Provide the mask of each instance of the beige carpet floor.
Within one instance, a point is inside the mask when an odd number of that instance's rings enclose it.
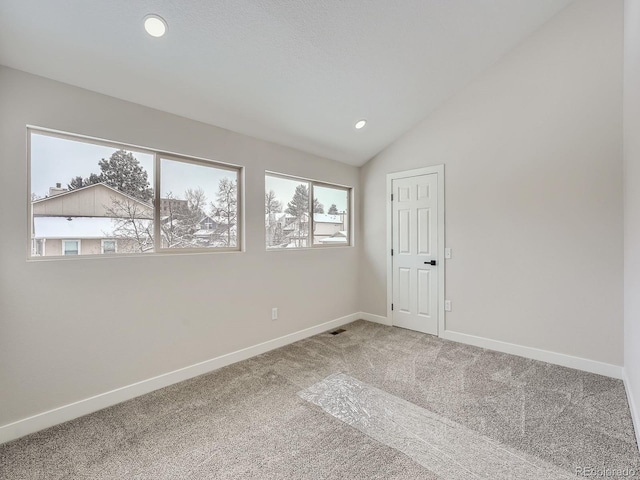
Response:
[[[632,469],[640,477],[640,461],[623,384],[618,380],[450,342],[407,330],[358,321],[344,327],[346,331],[338,335],[322,334],[0,446],[0,479],[428,479],[486,478],[486,442],[532,464],[530,473],[504,459],[503,478],[549,478],[551,470],[579,478],[589,472],[610,474],[606,478],[624,478],[625,469]],[[395,409],[378,408],[383,419],[371,416],[363,423],[352,415],[349,421],[301,397],[303,390],[327,392],[322,382],[334,374],[345,374],[353,386],[376,401],[391,401]],[[439,430],[463,435],[465,447],[447,444],[450,451],[465,452],[469,474],[431,464],[424,448],[433,449],[438,438],[426,422],[436,422],[447,427]],[[399,447],[408,430],[426,436],[410,444],[413,450]],[[482,449],[473,449],[481,441]]]

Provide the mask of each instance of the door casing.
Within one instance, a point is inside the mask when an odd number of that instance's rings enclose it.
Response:
[[[443,164],[387,174],[386,204],[387,270],[387,319],[391,324],[393,319],[391,307],[393,300],[393,276],[391,251],[393,247],[392,215],[392,206],[391,197],[393,180],[429,174],[437,174],[438,198],[438,238],[437,261],[440,268],[437,269],[438,293],[438,336],[443,337],[446,327],[444,306],[445,298],[445,260],[444,256],[445,242],[445,204],[444,179],[445,169]]]

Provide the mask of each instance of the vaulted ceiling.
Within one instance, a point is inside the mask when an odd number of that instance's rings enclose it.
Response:
[[[0,0],[0,64],[39,75],[355,165],[363,164],[547,21],[573,0],[259,0]],[[143,30],[143,18],[150,13],[158,14],[168,22],[167,35],[153,39]],[[365,128],[356,131],[353,124],[362,118],[369,120]]]

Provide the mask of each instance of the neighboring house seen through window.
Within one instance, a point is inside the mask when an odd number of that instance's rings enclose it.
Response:
[[[31,257],[114,254],[144,254],[158,252],[225,250],[240,250],[240,225],[239,184],[241,168],[209,161],[178,156],[97,140],[33,129],[29,129],[30,149],[30,164]]]
[[[345,246],[351,244],[350,225],[350,208],[351,188],[345,187],[271,173],[265,175],[265,228],[267,249],[282,249],[330,246]]]

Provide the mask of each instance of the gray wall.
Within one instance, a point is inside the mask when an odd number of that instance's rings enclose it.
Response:
[[[624,278],[624,301],[625,370],[627,387],[630,394],[632,412],[636,421],[636,436],[640,435],[637,429],[640,412],[638,402],[640,398],[640,3],[636,0],[625,0],[624,93],[624,213],[625,217],[624,246],[625,255]]]
[[[358,247],[294,251],[265,252],[264,238],[264,169],[355,186],[357,196],[358,172],[356,168],[53,81],[0,67],[0,150],[2,162],[0,266],[0,426],[10,422],[353,313],[359,310],[357,285]],[[27,262],[26,124],[30,124],[246,166],[246,253],[241,253],[78,259],[62,261]],[[279,307],[280,320],[271,322],[271,307]]]
[[[446,217],[446,244],[453,249],[453,258],[446,263],[446,297],[452,301],[453,311],[445,316],[448,330],[618,365],[622,365],[623,330],[622,297],[623,260],[622,175],[622,41],[623,5],[621,0],[582,0],[571,5],[417,126],[365,165],[361,170],[363,242],[360,276],[361,307],[364,312],[386,316],[386,264],[385,229],[386,173],[445,163]]]

